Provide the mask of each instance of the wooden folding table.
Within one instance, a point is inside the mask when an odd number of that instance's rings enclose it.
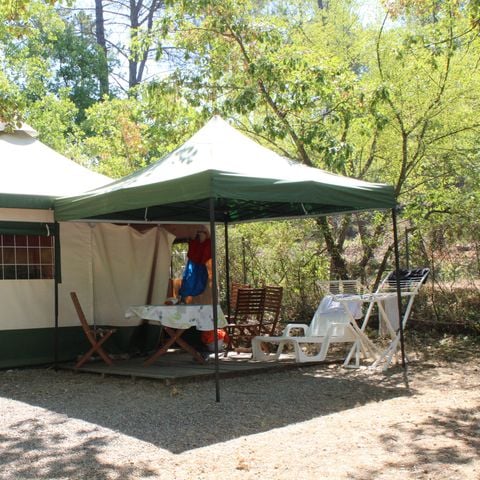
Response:
[[[213,310],[212,305],[203,305],[181,304],[179,305],[142,305],[130,306],[127,310],[125,314],[127,318],[134,316],[140,319],[158,322],[169,336],[166,342],[161,345],[144,363],[145,367],[152,364],[162,355],[165,354],[172,345],[176,344],[181,348],[191,354],[199,363],[204,363],[205,361],[201,354],[181,337],[186,330],[193,326],[202,331],[214,330],[213,319]],[[227,323],[225,317],[219,305],[218,308],[218,328],[226,327]]]

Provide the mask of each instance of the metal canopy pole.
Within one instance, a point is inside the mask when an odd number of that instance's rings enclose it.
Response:
[[[393,236],[394,238],[394,247],[396,278],[396,284],[397,300],[398,308],[399,328],[401,349],[402,367],[406,370],[405,344],[404,343],[404,333],[402,313],[403,310],[402,305],[401,289],[400,280],[400,271],[399,248],[398,243],[397,220],[397,215],[396,210],[394,207],[392,210]]]
[[[225,284],[226,292],[227,314],[227,318],[231,318],[230,294],[230,280],[229,257],[229,247],[228,224],[228,220],[225,216],[224,225],[224,230],[225,252],[225,277],[226,275]]]
[[[410,265],[409,258],[409,229],[407,228],[405,228],[405,258],[406,268],[407,270],[411,267],[408,266]]]
[[[218,301],[217,278],[217,269],[216,246],[215,217],[215,198],[210,198],[209,204],[211,241],[212,261],[212,305],[213,315],[214,337],[215,374],[216,402],[220,402],[219,371],[219,362],[218,339]]]

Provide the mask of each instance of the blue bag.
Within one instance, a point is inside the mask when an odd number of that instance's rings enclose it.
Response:
[[[208,279],[208,272],[206,266],[203,264],[198,264],[188,260],[183,274],[182,283],[179,293],[182,298],[188,296],[195,296],[201,294],[205,290]]]

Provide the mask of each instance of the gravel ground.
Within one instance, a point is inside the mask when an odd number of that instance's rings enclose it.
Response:
[[[461,362],[413,362],[409,368],[407,388],[402,369],[394,367],[386,374],[364,370],[346,370],[337,365],[312,366],[297,370],[221,380],[221,403],[215,403],[215,387],[212,381],[183,383],[167,386],[154,381],[142,381],[42,369],[0,371],[0,480],[35,479],[233,479],[347,479],[352,480],[389,479],[480,479],[480,374],[478,355]]]

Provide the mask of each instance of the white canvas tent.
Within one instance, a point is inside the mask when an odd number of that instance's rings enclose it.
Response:
[[[60,196],[78,193],[109,183],[111,179],[90,170],[56,152],[38,140],[35,130],[25,124],[11,133],[5,133],[5,124],[0,122],[0,158],[2,175],[0,177],[0,203],[2,207],[17,208],[40,208],[51,209],[52,199]]]
[[[51,362],[53,358],[53,334],[55,322],[55,282],[53,278],[31,278],[32,265],[22,265],[21,275],[19,264],[32,261],[36,255],[42,255],[43,248],[12,244],[12,238],[19,239],[21,235],[44,238],[54,234],[57,228],[53,216],[53,198],[69,194],[74,194],[109,183],[111,179],[91,171],[59,154],[39,141],[34,130],[25,125],[11,133],[6,133],[0,123],[0,162],[2,173],[0,177],[0,322],[0,368],[28,364]],[[78,320],[69,296],[69,291],[76,291],[89,320],[122,327],[130,327],[124,316],[126,306],[133,303],[144,303],[150,286],[153,292],[152,301],[162,302],[168,287],[171,243],[174,237],[159,226],[142,232],[126,225],[70,223],[59,223],[62,282],[58,288],[58,318],[60,330],[60,355],[63,359],[75,354],[84,348]],[[15,265],[11,265],[13,255]]]

